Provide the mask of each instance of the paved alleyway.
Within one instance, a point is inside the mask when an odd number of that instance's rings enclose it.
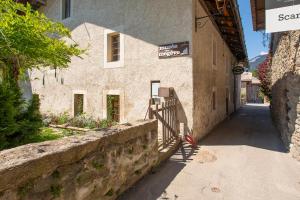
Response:
[[[241,109],[232,119],[225,122],[217,128],[205,139],[200,144],[199,149],[192,151],[187,145],[183,148],[175,155],[152,174],[147,176],[119,199],[123,200],[153,200],[157,199],[200,200],[300,200],[300,163],[291,158],[285,151],[278,134],[271,122],[268,107],[264,106],[248,105]]]

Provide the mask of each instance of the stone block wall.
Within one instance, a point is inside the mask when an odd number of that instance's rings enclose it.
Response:
[[[68,137],[60,140],[27,145],[12,149],[0,152],[0,200],[48,200],[52,199],[63,200],[109,200],[114,199],[148,172],[153,167],[157,165],[158,159],[157,128],[157,121],[142,121],[130,126],[119,126],[103,131],[91,132],[85,135]]]
[[[272,113],[275,123],[281,134],[284,143],[287,148],[296,159],[300,160],[300,51],[299,47],[300,37],[300,31],[289,31],[291,32],[277,33],[272,36],[272,67]]]

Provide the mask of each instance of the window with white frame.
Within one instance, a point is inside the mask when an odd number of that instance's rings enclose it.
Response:
[[[71,17],[71,0],[62,0],[62,19],[66,19],[70,17]]]
[[[124,67],[124,53],[125,49],[124,40],[124,34],[121,33],[113,30],[106,29],[105,31],[104,29],[104,68],[113,68]],[[122,29],[120,28],[116,28],[116,30]]]
[[[153,101],[152,103],[155,104],[160,104],[159,90],[160,86],[160,81],[151,81],[151,97]]]
[[[84,113],[84,94],[74,94],[74,116],[76,116],[80,115]]]
[[[109,62],[116,62],[120,60],[120,34],[118,33],[112,33],[108,35],[107,40],[108,38],[108,42],[107,55],[108,55],[107,60]]]

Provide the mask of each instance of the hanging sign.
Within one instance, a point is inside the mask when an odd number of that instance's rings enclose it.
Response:
[[[233,68],[232,71],[234,75],[239,75],[243,74],[245,70],[244,71],[244,67],[240,66],[237,66]]]
[[[186,42],[174,43],[170,44],[160,45],[159,48],[158,55],[160,59],[167,58],[183,56],[185,56],[189,55],[189,43],[188,41]]]
[[[300,0],[265,0],[266,16],[266,31],[267,33],[278,32],[296,30],[300,29]]]

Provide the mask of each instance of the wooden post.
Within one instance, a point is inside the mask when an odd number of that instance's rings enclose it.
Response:
[[[150,99],[149,102],[149,109],[148,107],[149,111],[149,119],[153,119],[154,118],[153,114],[152,105],[151,107],[152,103],[152,99]]]
[[[179,124],[178,126],[179,123],[177,117],[178,119],[177,106],[177,99],[175,99],[175,128],[176,126],[175,130],[177,135],[178,135],[179,130],[178,132],[179,128],[178,129]]]
[[[165,104],[163,101],[162,106],[162,116],[163,120],[162,124],[163,138],[163,147],[166,147],[166,135],[165,120]]]

